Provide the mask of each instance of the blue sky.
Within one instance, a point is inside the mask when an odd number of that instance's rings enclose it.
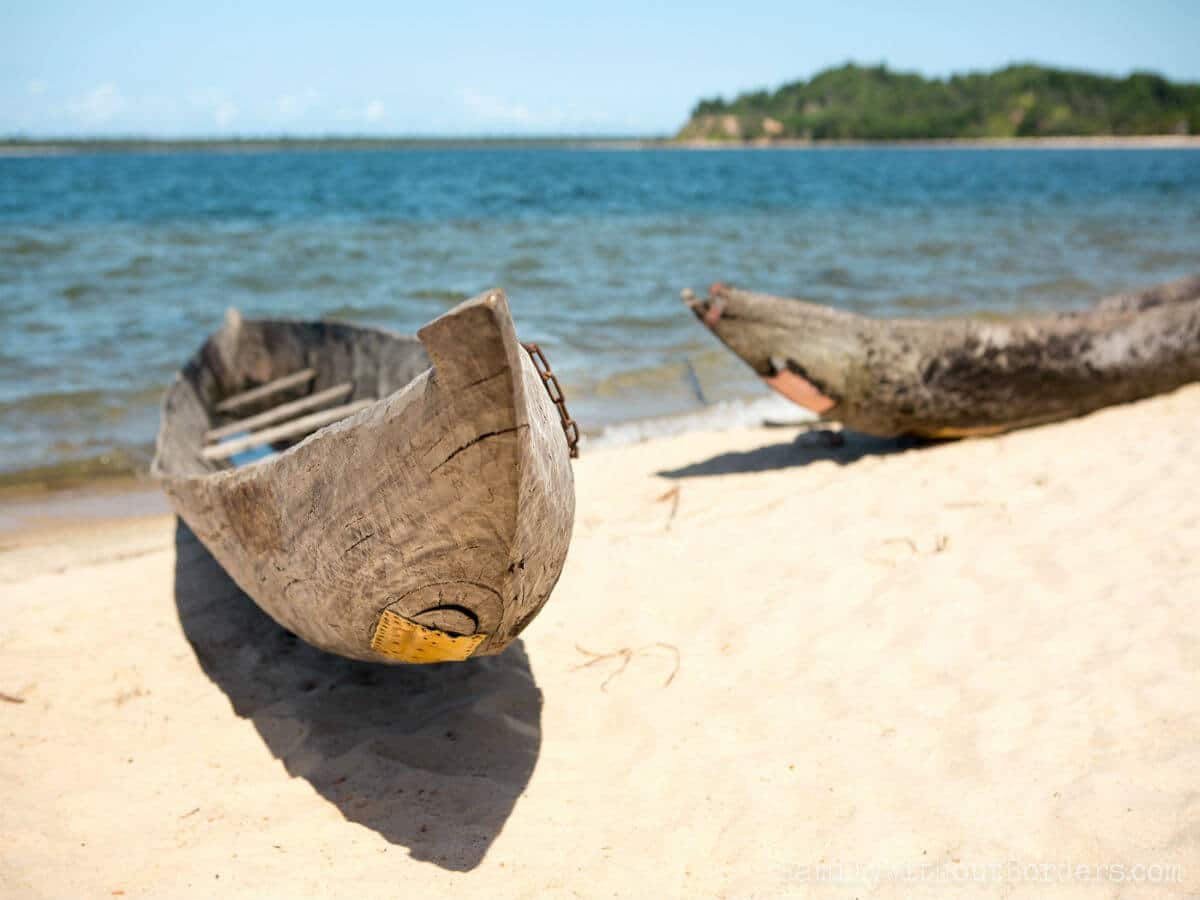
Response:
[[[931,75],[1033,61],[1119,74],[1146,68],[1173,78],[1200,82],[1200,2],[1141,0],[953,2],[753,2],[713,4],[678,0],[599,3],[446,0],[420,5],[401,2],[227,2],[6,0],[0,7],[0,135],[132,135],[177,136],[309,134],[463,135],[540,134],[662,134],[680,127],[697,98],[777,85],[845,61],[878,62]]]

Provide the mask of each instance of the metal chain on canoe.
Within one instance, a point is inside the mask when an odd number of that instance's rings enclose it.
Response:
[[[565,398],[560,384],[543,352],[537,343],[522,342],[522,346],[528,353],[541,379],[550,398],[558,410],[563,430],[566,437],[570,458],[578,458],[579,429],[577,423],[571,418],[566,406]]]

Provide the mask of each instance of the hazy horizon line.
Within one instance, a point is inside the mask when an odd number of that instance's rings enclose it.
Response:
[[[530,132],[526,133],[492,132],[370,134],[347,132],[318,133],[194,134],[157,135],[149,134],[8,134],[0,135],[0,144],[143,143],[226,143],[285,142],[462,142],[485,141],[509,142],[516,141],[651,141],[672,139],[673,133],[564,132]]]

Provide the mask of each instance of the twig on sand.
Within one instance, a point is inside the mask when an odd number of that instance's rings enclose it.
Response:
[[[10,703],[17,704],[23,704],[26,700],[22,697],[4,692],[0,692],[0,700]]]
[[[991,506],[998,507],[1003,510],[1007,510],[1007,505],[1005,501],[991,500],[969,501],[952,501],[944,503],[943,506],[948,509],[960,509]]]
[[[634,649],[626,647],[607,653],[598,653],[587,650],[576,644],[577,651],[592,659],[575,667],[577,669],[587,668],[604,661],[619,658],[621,663],[605,680],[601,685],[601,690],[606,692],[609,682],[625,670],[634,656],[658,648],[663,648],[673,653],[675,660],[671,674],[667,677],[662,686],[666,687],[670,685],[680,670],[681,655],[677,646],[663,642],[657,642]]]
[[[880,542],[879,547],[886,547],[890,545],[905,545],[910,549],[912,556],[930,556],[942,553],[947,549],[951,538],[947,535],[939,534],[935,538],[931,549],[925,550],[920,549],[914,539],[907,537],[888,538]],[[881,559],[876,556],[868,555],[866,559],[870,562],[883,565],[894,566],[898,560],[894,558]]]
[[[662,502],[670,499],[672,503],[669,515],[664,530],[670,531],[671,524],[675,517],[679,506],[681,490],[679,486],[675,485],[657,498],[657,502]]]

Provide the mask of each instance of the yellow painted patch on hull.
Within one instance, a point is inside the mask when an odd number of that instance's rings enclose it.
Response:
[[[465,660],[471,656],[488,635],[480,633],[467,636],[458,636],[421,625],[386,609],[381,615],[370,645],[372,650],[396,660],[412,663],[430,663]]]

